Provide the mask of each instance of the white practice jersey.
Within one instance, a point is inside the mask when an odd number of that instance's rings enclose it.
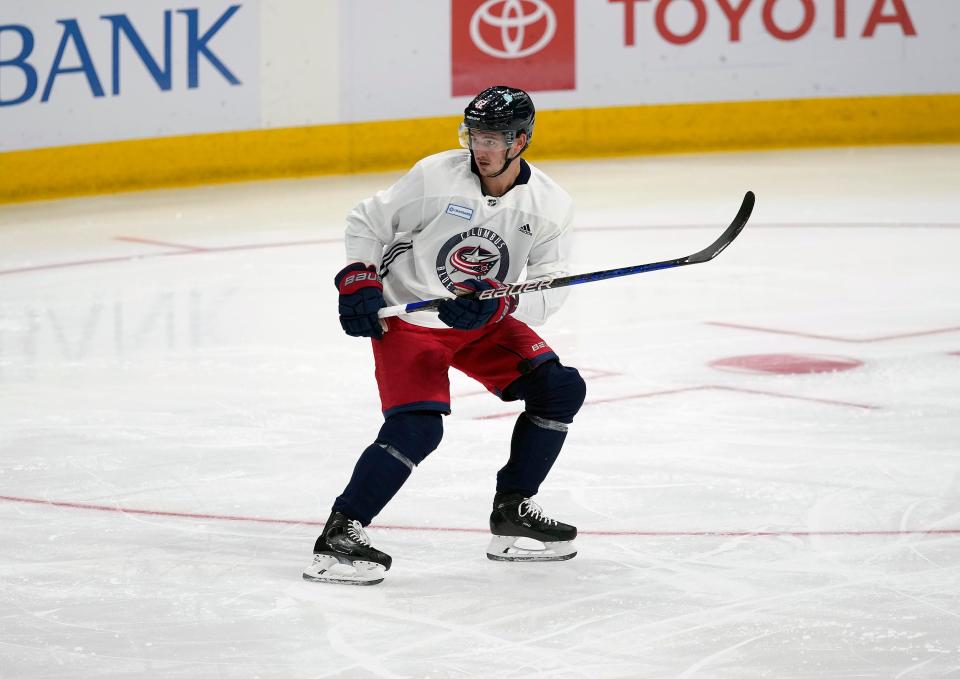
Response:
[[[455,295],[456,284],[471,278],[492,278],[507,284],[532,279],[569,275],[567,264],[572,225],[572,198],[539,169],[521,160],[521,173],[512,189],[500,197],[483,196],[479,177],[472,170],[469,150],[452,150],[424,158],[392,186],[357,205],[347,216],[346,253],[348,262],[358,261],[377,266],[382,276],[386,303],[390,306]],[[562,303],[568,290],[562,288],[551,291],[523,293],[514,317],[531,324],[543,323]],[[447,328],[432,311],[420,311],[400,316],[404,321],[421,326]]]

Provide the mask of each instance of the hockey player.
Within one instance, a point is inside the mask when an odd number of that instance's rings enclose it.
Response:
[[[459,132],[462,150],[447,151],[422,159],[394,185],[361,202],[348,214],[346,232],[347,266],[335,275],[341,324],[347,335],[371,338],[384,422],[374,442],[364,450],[314,546],[314,561],[302,574],[308,580],[357,584],[379,584],[392,563],[390,556],[372,547],[364,529],[387,504],[413,471],[442,441],[442,416],[451,412],[448,373],[451,366],[472,377],[505,402],[523,399],[526,408],[515,423],[508,461],[498,473],[490,525],[493,536],[486,551],[490,559],[504,561],[547,561],[573,558],[576,528],[547,517],[533,499],[561,450],[568,429],[585,398],[585,384],[576,369],[562,365],[552,348],[527,325],[543,323],[562,303],[566,290],[534,292],[515,297],[481,300],[456,297],[517,282],[525,272],[527,278],[566,276],[572,217],[571,196],[521,156],[532,140],[536,110],[526,91],[500,85],[482,91],[467,105]],[[417,312],[381,321],[376,314],[381,307],[447,296],[436,312]],[[534,550],[517,545],[518,538],[533,538],[543,546]]]

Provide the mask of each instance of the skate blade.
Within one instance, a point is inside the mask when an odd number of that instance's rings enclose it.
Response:
[[[561,561],[571,559],[577,554],[575,541],[540,542],[527,538],[520,538],[512,536],[501,536],[493,535],[487,549],[487,556],[489,560],[514,562],[527,561]],[[526,544],[532,543],[543,545],[538,548],[526,547],[516,543],[521,540]]]
[[[383,581],[385,569],[381,564],[365,561],[356,561],[344,563],[331,555],[314,555],[314,562],[303,571],[302,576],[305,581],[364,586],[378,584]]]

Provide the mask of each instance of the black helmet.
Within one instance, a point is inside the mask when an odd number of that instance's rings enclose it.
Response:
[[[470,130],[499,131],[505,133],[507,144],[512,144],[519,132],[525,132],[527,136],[527,145],[532,137],[535,119],[535,108],[529,95],[520,89],[502,85],[498,85],[486,89],[477,95],[464,110],[464,126]]]

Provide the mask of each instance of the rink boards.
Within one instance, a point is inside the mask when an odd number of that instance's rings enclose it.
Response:
[[[735,6],[715,0],[616,0],[604,3],[568,0],[429,0],[417,3],[196,0],[186,5],[167,0],[138,3],[98,0],[66,9],[58,2],[9,2],[0,23],[0,163],[4,175],[0,203],[74,194],[255,178],[394,169],[408,166],[416,157],[453,146],[458,113],[476,89],[503,80],[531,91],[541,113],[531,158],[570,158],[647,153],[847,144],[954,142],[960,138],[960,6],[947,0],[752,0]]]

